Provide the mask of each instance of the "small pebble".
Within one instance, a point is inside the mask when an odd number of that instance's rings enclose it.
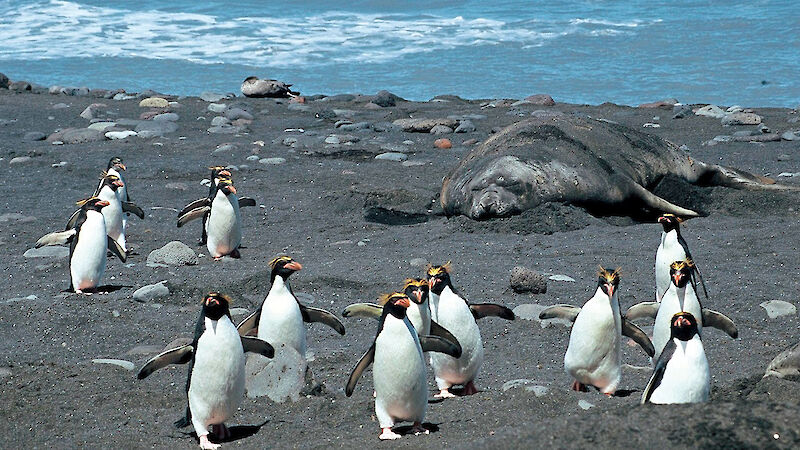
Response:
[[[441,138],[434,141],[434,147],[441,149],[448,149],[452,148],[452,144],[450,140],[445,138]]]

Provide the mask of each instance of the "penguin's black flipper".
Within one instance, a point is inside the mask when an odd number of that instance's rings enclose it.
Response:
[[[635,342],[651,357],[654,355],[654,347],[651,341],[643,331],[623,316],[622,321],[622,330],[621,334],[630,338]]]
[[[194,201],[190,203],[186,206],[178,213],[178,217],[179,217],[194,209],[205,206],[210,206],[211,202],[209,198],[203,198]]]
[[[358,380],[366,368],[373,363],[375,355],[375,345],[374,341],[372,345],[368,350],[360,359],[351,373],[346,386],[345,392],[347,397],[351,396]]]
[[[513,311],[506,307],[501,305],[488,303],[484,303],[480,304],[470,304],[469,307],[473,315],[476,320],[488,316],[494,316],[509,320],[514,320],[515,318]]]
[[[71,215],[65,227],[65,230],[69,230],[75,228],[75,226],[78,220],[78,218],[82,209],[78,209]]]
[[[144,219],[145,215],[143,211],[139,206],[132,202],[128,201],[122,201],[122,208],[123,212],[130,213],[134,214],[141,219]]]
[[[40,238],[35,244],[35,248],[39,248],[43,246],[56,245],[63,245],[71,242],[74,238],[77,232],[75,228],[60,232],[56,232],[50,233]]]
[[[247,197],[242,197],[238,199],[239,208],[240,207],[251,207],[256,206],[256,202],[253,198]]]
[[[240,336],[244,336],[248,334],[251,330],[257,330],[259,325],[261,312],[261,307],[258,310],[251,314],[240,323],[237,327]]]
[[[648,402],[654,391],[661,383],[667,364],[672,357],[677,347],[673,339],[670,339],[662,351],[657,361],[653,372],[648,383],[643,392],[642,398],[640,403],[644,404]]]
[[[723,331],[731,337],[735,339],[738,337],[738,329],[732,320],[723,314],[713,310],[702,308],[702,319],[704,327],[711,327],[719,329]]]
[[[380,319],[383,311],[383,307],[373,303],[356,303],[348,306],[341,312],[344,318],[356,317],[360,317]]]
[[[123,262],[125,262],[127,257],[126,251],[112,238],[109,236],[107,236],[107,245],[109,250]]]
[[[177,227],[181,227],[185,224],[191,221],[205,216],[211,210],[211,206],[201,206],[203,207],[196,208],[178,217]]]
[[[446,354],[455,358],[460,358],[462,352],[460,346],[450,341],[437,336],[428,335],[426,336],[419,336],[420,343],[423,351],[426,352],[437,352]]]
[[[658,312],[660,304],[659,302],[643,302],[632,306],[625,312],[624,317],[629,320],[635,320],[641,318],[655,318]]]
[[[566,304],[559,304],[547,308],[541,311],[539,315],[540,320],[559,318],[574,322],[582,308]]]
[[[460,343],[456,337],[445,328],[440,325],[435,321],[431,320],[430,327],[430,335],[440,337],[454,344],[458,348],[458,352],[461,353],[462,349]]]
[[[152,373],[157,370],[171,364],[185,364],[192,360],[194,350],[192,345],[188,344],[183,346],[168,350],[159,354],[148,361],[140,370],[137,375],[137,379],[144,379]]]
[[[345,328],[341,321],[336,316],[329,312],[318,308],[312,308],[298,303],[304,322],[311,323],[315,322],[322,323],[330,327],[336,331],[341,335],[345,335]]]
[[[240,336],[241,342],[245,353],[246,352],[256,353],[269,358],[274,358],[274,349],[272,345],[265,341],[257,338],[256,337]]]

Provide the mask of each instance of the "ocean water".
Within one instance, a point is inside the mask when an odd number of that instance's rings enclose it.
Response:
[[[548,93],[558,101],[592,104],[608,101],[633,105],[673,96],[682,102],[796,107],[800,102],[800,7],[796,0],[766,1],[705,1],[697,0],[651,1],[389,0],[337,2],[304,0],[289,2],[264,1],[138,0],[0,0],[0,71],[12,79],[52,85],[124,88],[131,92],[147,89],[182,95],[196,95],[203,91],[239,92],[240,81],[251,75],[287,81],[304,94],[373,93],[384,88],[411,100],[425,100],[439,94],[453,94],[468,98],[520,98],[537,93]]]

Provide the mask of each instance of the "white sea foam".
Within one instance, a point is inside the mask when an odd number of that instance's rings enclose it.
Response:
[[[67,57],[140,57],[156,59],[177,59],[209,64],[226,63],[260,66],[285,67],[314,64],[387,61],[410,54],[446,51],[466,47],[512,44],[522,49],[539,47],[567,34],[606,35],[632,33],[631,29],[651,22],[618,22],[580,18],[561,23],[532,20],[509,22],[487,18],[443,17],[428,15],[391,15],[333,12],[294,17],[244,17],[222,18],[206,14],[124,9],[115,7],[94,6],[63,0],[51,0],[4,7],[0,4],[0,42],[0,59],[29,60],[52,59]]]

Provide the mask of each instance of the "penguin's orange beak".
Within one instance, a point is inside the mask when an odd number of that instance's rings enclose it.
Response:
[[[614,285],[609,283],[607,283],[606,286],[606,288],[609,298],[613,297],[614,293]]]
[[[124,171],[126,171],[126,166],[123,164],[121,163],[116,165]]]
[[[676,273],[672,276],[674,284],[677,285],[679,284],[683,277],[683,274],[679,272],[677,273]]]
[[[103,207],[108,206],[110,203],[107,201],[103,200],[96,202],[96,205]]]
[[[669,219],[665,216],[662,216],[658,218],[658,223],[662,223],[662,224],[667,222],[668,220]]]
[[[228,189],[231,193],[235,194],[237,193],[235,187],[233,185],[229,185],[228,188]]]
[[[416,303],[419,304],[422,302],[422,293],[421,289],[417,289],[413,291],[413,294],[416,299]]]
[[[206,299],[206,305],[208,306],[215,305],[219,305],[219,301],[215,298],[214,297],[210,297]]]
[[[221,170],[218,175],[221,176],[227,177],[231,177],[231,173],[227,170]]]
[[[673,324],[675,327],[679,327],[690,326],[690,321],[684,317],[680,316],[675,319],[675,320]]]
[[[117,180],[112,183],[112,184],[118,187],[123,187],[124,185],[124,184],[121,180]]]
[[[290,261],[292,262],[286,264],[284,267],[289,269],[292,270],[297,271],[302,270],[302,265],[298,262],[294,261]]]
[[[428,280],[429,288],[432,289],[436,285],[439,280],[437,278],[433,277]]]
[[[397,304],[405,308],[409,308],[410,306],[410,299],[409,301],[408,297],[404,297],[397,300],[396,303]]]

